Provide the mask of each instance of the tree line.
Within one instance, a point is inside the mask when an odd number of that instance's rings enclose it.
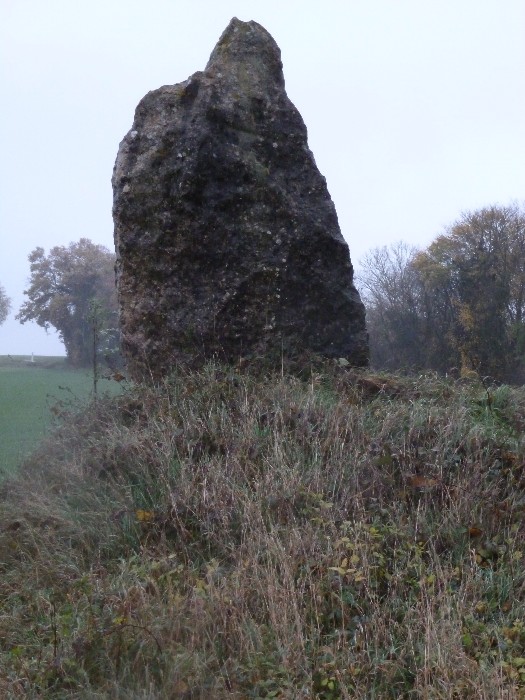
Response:
[[[369,251],[361,263],[357,280],[367,311],[367,325],[370,337],[371,361],[375,367],[391,370],[431,369],[442,373],[455,371],[463,375],[472,372],[500,381],[523,382],[525,377],[525,211],[520,205],[488,207],[464,214],[422,251],[401,243]]]

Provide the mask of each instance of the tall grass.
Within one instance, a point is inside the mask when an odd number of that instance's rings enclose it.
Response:
[[[525,697],[524,499],[524,390],[448,381],[432,376],[398,377],[324,367],[300,377],[274,374],[263,377],[210,364],[202,372],[180,372],[159,388],[140,387],[69,416],[1,493],[0,542],[2,614],[0,618],[0,692],[4,697],[95,698],[511,698]]]

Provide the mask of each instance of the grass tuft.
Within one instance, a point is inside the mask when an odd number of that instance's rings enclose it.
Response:
[[[524,451],[525,390],[507,387],[488,388],[477,382],[456,382],[431,375],[412,377],[373,374],[325,365],[298,376],[271,374],[261,376],[212,364],[197,372],[179,371],[160,387],[137,387],[67,416],[14,477],[0,485],[0,649],[0,695],[7,698],[321,698],[525,698]]]

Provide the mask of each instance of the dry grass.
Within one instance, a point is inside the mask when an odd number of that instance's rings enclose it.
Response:
[[[430,376],[404,378],[325,367],[303,378],[275,375],[264,377],[211,365],[200,372],[181,373],[161,388],[139,388],[68,418],[0,494],[0,649],[0,696],[8,698],[188,698],[428,698],[525,698],[524,453],[525,390],[502,387],[486,390],[479,382],[457,383]]]

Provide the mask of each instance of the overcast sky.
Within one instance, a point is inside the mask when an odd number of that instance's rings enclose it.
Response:
[[[83,236],[113,249],[111,174],[119,143],[131,126],[136,105],[145,93],[162,85],[180,82],[204,67],[217,40],[233,16],[262,23],[281,47],[287,93],[302,114],[309,133],[309,144],[327,181],[354,264],[371,248],[401,240],[424,247],[463,211],[525,199],[525,1],[517,0],[147,0],[0,0],[0,85],[3,106],[0,111],[0,282],[12,299],[15,313],[22,304],[29,273],[27,255],[37,246],[67,245]],[[0,354],[65,354],[56,334],[47,334],[35,324],[19,325],[13,315],[0,329]]]

